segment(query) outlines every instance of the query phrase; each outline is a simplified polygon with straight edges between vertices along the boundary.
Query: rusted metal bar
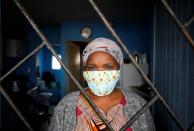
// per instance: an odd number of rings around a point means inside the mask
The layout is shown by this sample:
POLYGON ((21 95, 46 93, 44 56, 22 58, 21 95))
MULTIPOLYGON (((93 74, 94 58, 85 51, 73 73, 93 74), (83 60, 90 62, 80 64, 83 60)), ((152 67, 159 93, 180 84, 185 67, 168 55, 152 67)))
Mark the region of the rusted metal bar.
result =
POLYGON ((39 28, 34 22, 30 15, 29 16, 26 10, 21 4, 19 0, 13 0, 16 5, 25 17, 36 32, 38 35, 45 43, 48 42, 45 36, 39 29, 39 28))
POLYGON ((161 0, 161 2, 168 13, 170 15, 172 19, 175 23, 182 34, 187 40, 193 48, 194 50, 194 42, 191 36, 186 29, 184 25, 182 25, 182 24, 173 11, 166 1, 167 0, 161 0))
POLYGON ((133 122, 134 122, 146 111, 158 100, 158 96, 157 95, 153 97, 150 101, 151 102, 149 102, 142 107, 128 122, 119 130, 121 131, 125 131, 126 128, 131 126, 133 122))
POLYGON ((3 85, 0 85, 0 91, 3 95, 7 101, 16 113, 18 116, 26 126, 27 127, 29 131, 34 131, 34 129, 32 128, 27 120, 16 106, 12 100, 11 99, 11 98, 6 91, 7 90, 3 90, 5 89, 1 86, 3 85))
POLYGON ((184 23, 183 27, 185 27, 185 28, 189 26, 189 25, 193 23, 191 22, 194 22, 194 16, 192 17, 188 20, 188 21, 184 23))
POLYGON ((140 74, 141 74, 144 80, 149 84, 151 88, 156 94, 159 98, 162 103, 162 104, 171 116, 175 121, 175 122, 180 129, 184 131, 186 130, 181 124, 177 118, 175 114, 168 105, 167 103, 157 90, 150 80, 149 79, 145 74, 138 64, 137 64, 132 56, 125 45, 117 34, 116 32, 109 23, 105 16, 102 13, 98 7, 95 3, 94 0, 88 0, 90 4, 91 4, 93 8, 99 16, 107 28, 110 32, 115 38, 119 44, 120 44, 123 49, 127 54, 132 63, 140 74))
POLYGON ((23 59, 16 65, 11 69, 4 75, 0 78, 0 82, 2 82, 3 78, 4 79, 9 75, 21 65, 28 59, 42 48, 45 44, 44 42, 41 44, 28 55, 23 59))
POLYGON ((63 68, 66 72, 76 85, 82 93, 86 99, 89 103, 100 118, 108 128, 112 131, 114 131, 113 129, 107 121, 102 114, 98 109, 90 98, 84 90, 83 88, 75 78, 72 74, 67 67, 58 56, 56 52, 51 45, 51 44, 44 34, 43 34, 39 28, 27 12, 25 8, 22 5, 19 0, 14 0, 14 2, 15 2, 17 6, 23 14, 34 29, 43 41, 45 42, 46 46, 56 58, 59 62, 63 68))

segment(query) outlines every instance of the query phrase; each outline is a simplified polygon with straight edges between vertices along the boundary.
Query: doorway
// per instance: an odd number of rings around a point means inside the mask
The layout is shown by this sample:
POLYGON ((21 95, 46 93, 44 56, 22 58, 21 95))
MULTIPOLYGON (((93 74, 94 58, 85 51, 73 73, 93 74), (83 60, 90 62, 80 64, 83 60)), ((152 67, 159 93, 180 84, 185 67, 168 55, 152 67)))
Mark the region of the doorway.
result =
MULTIPOLYGON (((68 57, 67 65, 70 71, 77 80, 78 80, 82 87, 85 87, 85 81, 82 75, 83 68, 82 63, 82 53, 84 49, 89 42, 77 41, 67 41, 67 59, 68 57)), ((72 78, 68 77, 67 84, 67 89, 68 93, 70 92, 80 90, 77 87, 71 79, 72 78)))

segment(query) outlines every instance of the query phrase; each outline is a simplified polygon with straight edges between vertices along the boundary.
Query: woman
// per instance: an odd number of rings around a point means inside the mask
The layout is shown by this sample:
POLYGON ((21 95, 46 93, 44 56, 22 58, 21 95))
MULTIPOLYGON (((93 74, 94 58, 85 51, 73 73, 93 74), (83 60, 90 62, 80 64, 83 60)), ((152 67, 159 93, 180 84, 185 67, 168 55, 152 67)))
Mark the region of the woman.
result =
MULTIPOLYGON (((87 45, 83 52, 82 58, 84 67, 83 76, 89 86, 85 90, 94 103, 102 113, 109 123, 114 130, 117 131, 134 115, 137 111, 141 109, 146 102, 139 96, 129 89, 130 90, 123 90, 116 86, 120 76, 120 66, 123 62, 123 56, 121 50, 114 41, 104 38, 97 38, 87 45)), ((55 109, 53 117, 50 124, 49 131, 73 131, 71 130, 80 131, 88 131, 109 130, 106 126, 97 115, 80 92, 73 92, 64 97, 58 104, 55 109)), ((143 114, 129 127, 125 130, 132 131, 154 131, 155 129, 149 109, 143 114)))

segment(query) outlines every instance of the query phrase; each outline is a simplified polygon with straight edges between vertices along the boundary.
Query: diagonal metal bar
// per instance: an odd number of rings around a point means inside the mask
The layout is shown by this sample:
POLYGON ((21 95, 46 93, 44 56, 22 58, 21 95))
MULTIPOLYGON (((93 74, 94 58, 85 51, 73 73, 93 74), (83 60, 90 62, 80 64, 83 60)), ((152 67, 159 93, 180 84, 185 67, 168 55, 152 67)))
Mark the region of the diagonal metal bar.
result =
POLYGON ((22 5, 19 0, 14 0, 15 3, 22 13, 26 18, 31 25, 40 37, 45 43, 47 47, 56 58, 59 62, 63 68, 66 72, 76 85, 82 93, 86 99, 89 103, 100 118, 111 131, 115 131, 113 129, 104 117, 103 115, 98 109, 90 98, 85 92, 83 88, 75 78, 66 66, 61 60, 58 56, 56 52, 51 45, 51 44, 44 34, 43 34, 39 28, 27 12, 25 8, 22 5))
POLYGON ((187 27, 194 22, 194 16, 193 15, 190 19, 189 21, 188 19, 187 23, 186 21, 183 26, 186 28, 187 27))
POLYGON ((140 117, 138 116, 140 116, 146 111, 158 100, 158 96, 157 95, 155 96, 151 99, 149 103, 145 104, 133 117, 119 130, 121 131, 125 131, 126 128, 131 126, 133 123, 134 122, 140 117))
POLYGON ((161 0, 161 2, 168 13, 170 15, 172 19, 175 23, 182 34, 187 40, 193 48, 194 50, 194 41, 191 36, 186 29, 184 25, 182 25, 182 24, 173 11, 166 1, 167 0, 161 0))
POLYGON ((44 42, 41 44, 28 55, 23 59, 16 65, 11 69, 4 75, 0 78, 0 82, 2 82, 3 78, 4 79, 9 75, 21 65, 28 59, 42 48, 45 44, 44 42))
MULTIPOLYGON (((139 89, 137 89, 137 87, 133 87, 131 86, 131 89, 138 94, 142 95, 144 97, 148 98, 148 99, 150 99, 155 96, 152 94, 152 96, 148 95, 147 93, 144 92, 139 90, 139 89)), ((153 92, 152 93, 153 93, 153 92)))
MULTIPOLYGON (((26 120, 25 118, 13 102, 9 95, 8 94, 0 84, 0 90, 0 91, 8 102, 13 109, 21 120, 23 121, 27 128, 31 131, 33 131, 32 127, 30 125, 26 120)), ((42 48, 45 44, 44 42, 35 49, 28 55, 15 66, 11 69, 4 75, 0 78, 0 83, 3 81, 1 80, 3 80, 15 70, 28 59, 42 48)))
MULTIPOLYGON (((56 58, 59 62, 63 68, 67 73, 69 76, 73 81, 82 93, 86 99, 89 103, 100 118, 111 131, 114 131, 110 125, 99 110, 98 109, 90 98, 85 92, 83 88, 80 84, 75 78, 66 66, 61 60, 58 56, 55 50, 51 47, 49 48, 48 48, 51 52, 56 58)), ((48 42, 47 45, 47 46, 51 46, 48 42)))
POLYGON ((93 8, 99 16, 107 28, 110 32, 115 38, 119 44, 120 44, 123 49, 127 54, 132 63, 140 74, 141 74, 144 80, 149 84, 151 88, 156 94, 159 98, 162 103, 162 104, 168 112, 168 114, 169 112, 171 117, 172 117, 179 128, 184 131, 186 130, 181 124, 177 118, 175 114, 168 105, 167 103, 157 90, 150 80, 149 79, 145 74, 138 64, 137 64, 132 56, 128 50, 125 45, 117 34, 116 32, 109 23, 105 16, 102 13, 98 7, 95 3, 94 0, 88 0, 90 4, 91 4, 93 8))
POLYGON ((8 102, 13 109, 16 113, 18 116, 26 126, 27 127, 29 131, 34 131, 33 128, 32 128, 27 120, 16 106, 12 100, 11 99, 11 98, 1 85, 0 86, 0 91, 8 102))

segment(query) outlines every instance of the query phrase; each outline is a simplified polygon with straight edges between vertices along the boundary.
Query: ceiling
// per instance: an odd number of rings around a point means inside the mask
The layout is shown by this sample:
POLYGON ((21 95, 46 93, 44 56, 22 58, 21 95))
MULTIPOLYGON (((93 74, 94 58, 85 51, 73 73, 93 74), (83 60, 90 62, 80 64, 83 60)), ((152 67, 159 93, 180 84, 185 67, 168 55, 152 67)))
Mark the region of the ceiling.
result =
MULTIPOLYGON (((38 25, 45 26, 55 26, 60 24, 60 22, 71 21, 99 21, 99 18, 96 13, 93 9, 90 4, 87 0, 21 0, 21 2, 28 12, 36 22, 38 25)), ((143 21, 149 18, 152 9, 152 0, 98 0, 94 0, 96 1, 96 3, 107 18, 111 21, 143 21)), ((3 11, 2 17, 3 19, 4 29, 9 32, 9 31, 14 32, 19 29, 21 28, 25 28, 28 24, 21 13, 16 7, 12 1, 13 0, 4 0, 2 6, 3 4, 2 13, 3 11)))

